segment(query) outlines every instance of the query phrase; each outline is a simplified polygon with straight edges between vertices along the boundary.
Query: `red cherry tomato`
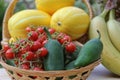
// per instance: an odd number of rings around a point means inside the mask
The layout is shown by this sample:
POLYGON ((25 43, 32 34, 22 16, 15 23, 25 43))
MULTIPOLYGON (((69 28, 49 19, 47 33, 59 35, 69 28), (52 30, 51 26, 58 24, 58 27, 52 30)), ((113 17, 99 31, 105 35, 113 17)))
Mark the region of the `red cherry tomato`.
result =
POLYGON ((8 59, 14 59, 15 58, 15 54, 11 48, 9 49, 5 52, 5 57, 8 59))
POLYGON ((76 50, 76 47, 74 43, 71 42, 69 43, 65 46, 66 51, 72 53, 76 50))
POLYGON ((38 33, 36 31, 32 31, 28 33, 28 39, 34 41, 36 41, 38 38, 38 33))
POLYGON ((42 45, 39 41, 34 41, 32 47, 31 46, 32 51, 36 51, 43 46, 42 45))
POLYGON ((33 70, 38 71, 43 71, 43 69, 39 67, 34 67, 33 70))
POLYGON ((24 69, 29 70, 30 68, 30 66, 26 64, 22 64, 21 67, 22 65, 22 69, 24 69))
POLYGON ((52 34, 55 32, 55 29, 51 28, 47 31, 51 32, 49 33, 52 34))
POLYGON ((10 46, 7 44, 6 43, 3 47, 3 50, 6 52, 9 48, 10 50, 10 46))
POLYGON ((48 41, 49 40, 45 40, 42 42, 42 46, 44 46, 48 41))
POLYGON ((20 54, 24 54, 28 51, 31 51, 31 49, 30 45, 26 45, 26 46, 21 48, 19 51, 20 54))
POLYGON ((70 42, 71 41, 71 37, 69 36, 65 36, 58 41, 62 44, 66 42, 70 42))
POLYGON ((33 51, 29 51, 25 54, 26 56, 26 60, 31 61, 36 59, 36 57, 35 53, 31 52, 33 51))
POLYGON ((42 47, 39 51, 40 51, 39 56, 40 57, 44 57, 48 54, 48 50, 46 48, 42 47))
POLYGON ((38 27, 36 31, 40 34, 42 34, 44 31, 45 30, 41 27, 39 27, 39 29, 38 27))
POLYGON ((26 27, 26 31, 28 32, 32 31, 32 28, 30 27, 26 27))
POLYGON ((59 42, 60 42, 61 39, 64 38, 65 34, 63 33, 58 33, 60 34, 56 37, 59 42))

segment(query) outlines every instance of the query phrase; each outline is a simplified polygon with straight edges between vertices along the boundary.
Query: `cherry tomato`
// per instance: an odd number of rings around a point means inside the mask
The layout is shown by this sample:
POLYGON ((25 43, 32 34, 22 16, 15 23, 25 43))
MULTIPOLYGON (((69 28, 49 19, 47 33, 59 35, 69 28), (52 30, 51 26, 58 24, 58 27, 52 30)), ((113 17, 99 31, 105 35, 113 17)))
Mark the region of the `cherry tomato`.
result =
POLYGON ((64 36, 63 38, 58 41, 62 44, 66 42, 70 42, 71 41, 71 37, 69 36, 64 36))
POLYGON ((30 62, 25 62, 27 61, 23 60, 24 63, 22 63, 28 66, 30 66, 30 62))
POLYGON ((36 57, 35 53, 31 52, 33 51, 29 51, 25 54, 26 56, 26 60, 31 61, 36 59, 36 57))
POLYGON ((10 49, 8 49, 5 53, 5 57, 8 59, 14 59, 15 58, 15 54, 12 49, 11 47, 10 49))
POLYGON ((52 34, 55 32, 55 29, 51 28, 47 31, 51 32, 49 33, 52 34))
POLYGON ((39 67, 34 67, 33 70, 38 71, 43 71, 43 69, 39 67))
POLYGON ((67 34, 61 33, 58 34, 60 35, 56 36, 61 39, 62 38, 67 34))
POLYGON ((34 41, 36 41, 38 38, 38 33, 36 31, 32 31, 28 33, 28 39, 34 41))
POLYGON ((57 35, 57 40, 60 42, 61 39, 64 38, 65 34, 63 33, 59 33, 58 37, 57 35))
POLYGON ((49 40, 45 40, 42 42, 42 46, 44 46, 48 41, 49 40))
POLYGON ((36 51, 43 46, 42 45, 39 41, 34 41, 32 47, 31 46, 32 51, 36 51))
POLYGON ((26 27, 26 31, 28 32, 32 31, 32 28, 30 27, 26 27))
POLYGON ((6 43, 3 47, 3 50, 6 52, 9 48, 10 50, 10 46, 7 44, 6 43))
POLYGON ((73 53, 76 49, 76 47, 74 43, 71 42, 69 43, 65 46, 66 51, 71 52, 69 53, 73 53))
POLYGON ((24 54, 28 51, 31 51, 31 48, 29 44, 28 44, 24 46, 19 50, 19 53, 24 54))
POLYGON ((39 57, 44 57, 48 54, 48 50, 44 47, 43 46, 40 50, 39 48, 40 54, 39 52, 39 57))
POLYGON ((26 64, 22 64, 21 67, 22 65, 22 69, 24 69, 29 70, 30 68, 30 66, 26 64))
POLYGON ((39 29, 38 27, 36 31, 40 34, 42 34, 44 31, 45 30, 41 27, 39 27, 39 29))
POLYGON ((41 36, 36 40, 39 41, 41 43, 47 39, 47 36, 45 35, 41 36))

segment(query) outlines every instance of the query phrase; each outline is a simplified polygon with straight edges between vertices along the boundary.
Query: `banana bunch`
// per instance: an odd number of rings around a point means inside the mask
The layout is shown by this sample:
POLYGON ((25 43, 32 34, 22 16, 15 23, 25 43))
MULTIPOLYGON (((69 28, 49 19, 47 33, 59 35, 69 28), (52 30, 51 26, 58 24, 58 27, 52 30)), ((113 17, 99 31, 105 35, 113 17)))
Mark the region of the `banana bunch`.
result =
POLYGON ((120 21, 119 23, 116 19, 115 21, 115 11, 113 10, 110 11, 109 21, 107 23, 108 27, 107 25, 108 29, 108 32, 111 40, 114 46, 120 51, 120 36, 119 38, 120 30, 120 21))
POLYGON ((89 29, 89 37, 90 39, 95 38, 99 35, 97 35, 97 30, 99 30, 101 34, 101 40, 103 43, 103 51, 101 56, 102 64, 109 70, 115 74, 119 75, 120 77, 120 36, 119 38, 120 32, 120 22, 116 21, 114 17, 114 10, 111 10, 109 16, 110 14, 109 19, 106 23, 105 17, 107 16, 107 15, 109 11, 110 10, 106 10, 106 8, 101 14, 93 18, 91 21, 89 29))

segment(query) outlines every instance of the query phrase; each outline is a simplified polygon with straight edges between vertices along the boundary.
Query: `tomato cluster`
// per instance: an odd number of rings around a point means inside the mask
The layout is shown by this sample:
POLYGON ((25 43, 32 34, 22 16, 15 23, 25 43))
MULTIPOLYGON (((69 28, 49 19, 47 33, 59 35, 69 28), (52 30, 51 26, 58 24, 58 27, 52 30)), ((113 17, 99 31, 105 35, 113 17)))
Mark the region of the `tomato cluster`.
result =
MULTIPOLYGON (((48 39, 46 32, 44 31, 44 27, 38 27, 36 28, 28 27, 26 28, 27 34, 27 38, 23 39, 18 39, 16 42, 4 45, 3 49, 5 57, 7 60, 11 60, 11 59, 15 61, 15 65, 20 68, 28 70, 30 69, 39 71, 44 70, 42 63, 43 63, 43 58, 49 54, 48 50, 43 46, 47 43, 48 39)), ((50 28, 48 30, 51 35, 53 39, 55 39, 59 41, 62 46, 63 44, 63 46, 68 53, 73 53, 76 49, 76 45, 72 42, 71 37, 63 33, 58 32, 57 33, 54 29, 50 28)))

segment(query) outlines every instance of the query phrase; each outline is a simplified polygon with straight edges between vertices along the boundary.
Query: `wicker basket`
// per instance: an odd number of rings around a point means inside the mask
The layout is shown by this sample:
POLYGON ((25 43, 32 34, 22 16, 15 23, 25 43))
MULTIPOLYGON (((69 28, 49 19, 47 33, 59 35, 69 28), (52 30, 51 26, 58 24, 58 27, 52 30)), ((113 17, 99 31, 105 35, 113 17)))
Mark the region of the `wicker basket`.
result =
MULTIPOLYGON (((0 63, 6 70, 10 76, 12 80, 56 80, 58 79, 63 80, 86 80, 86 79, 90 74, 91 72, 94 68, 95 67, 100 63, 100 60, 97 61, 85 67, 83 67, 79 69, 69 70, 53 71, 35 71, 29 70, 19 69, 19 68, 8 65, 7 65, 1 58, 0 63), (71 79, 70 78, 70 76, 75 76, 71 79), (37 77, 35 78, 33 79, 33 77, 37 77)), ((8 30, 8 21, 11 16, 12 16, 16 3, 20 0, 12 0, 7 9, 4 17, 3 24, 3 31, 2 35, 3 37, 1 42, 2 46, 5 44, 7 44, 10 38, 10 36, 8 30)), ((93 13, 90 5, 88 1, 89 0, 84 0, 84 1, 86 4, 88 8, 89 12, 90 19, 91 18, 93 17, 93 13)), ((83 40, 83 41, 86 40, 87 40, 86 35, 81 38, 84 38, 80 40, 80 41, 83 40)), ((78 44, 81 46, 82 45, 78 42, 75 43, 78 44)))
POLYGON ((0 62, 0 64, 4 67, 11 78, 13 80, 58 80, 56 79, 61 80, 86 80, 87 78, 90 74, 94 67, 98 65, 100 61, 99 60, 85 67, 83 67, 79 69, 70 70, 56 71, 35 71, 29 70, 19 69, 19 68, 8 65, 6 63, 2 62, 0 62), (74 78, 70 79, 70 76, 74 76, 74 78), (58 78, 62 78, 63 79, 58 79, 58 78), (34 79, 32 78, 37 77, 34 79))

